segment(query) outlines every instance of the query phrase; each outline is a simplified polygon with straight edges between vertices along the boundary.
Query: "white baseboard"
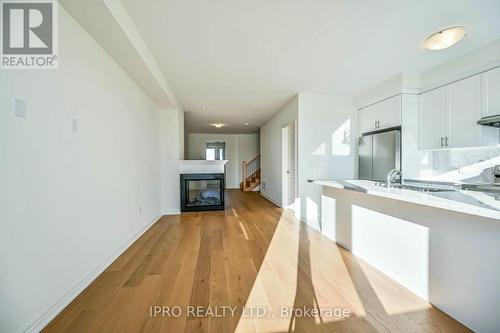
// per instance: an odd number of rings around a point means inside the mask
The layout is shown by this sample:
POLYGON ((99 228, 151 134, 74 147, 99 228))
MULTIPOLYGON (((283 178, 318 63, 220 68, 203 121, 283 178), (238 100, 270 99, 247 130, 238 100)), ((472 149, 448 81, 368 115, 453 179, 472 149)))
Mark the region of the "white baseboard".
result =
POLYGON ((301 216, 300 221, 304 223, 310 227, 322 233, 321 222, 322 221, 318 218, 319 219, 312 219, 305 216, 301 216))
POLYGON ((265 194, 261 191, 260 194, 262 196, 266 199, 270 201, 274 204, 278 206, 278 207, 282 207, 281 204, 276 201, 267 195, 265 194))
POLYGON ((171 211, 164 211, 163 214, 164 216, 173 215, 180 215, 181 213, 181 211, 179 210, 173 210, 171 211))
POLYGON ((159 215, 142 228, 120 247, 114 251, 99 265, 95 268, 70 290, 58 301, 34 321, 30 324, 25 326, 26 327, 20 331, 23 332, 35 333, 39 332, 48 324, 86 288, 108 267, 126 250, 155 223, 160 219, 162 215, 159 215))

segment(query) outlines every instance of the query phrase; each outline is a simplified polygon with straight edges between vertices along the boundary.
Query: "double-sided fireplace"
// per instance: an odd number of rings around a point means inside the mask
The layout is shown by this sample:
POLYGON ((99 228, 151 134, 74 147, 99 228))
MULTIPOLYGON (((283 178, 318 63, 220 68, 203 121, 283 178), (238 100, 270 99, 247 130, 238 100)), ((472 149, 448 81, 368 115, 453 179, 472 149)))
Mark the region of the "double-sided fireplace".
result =
POLYGON ((181 211, 185 212, 194 211, 224 210, 224 190, 225 186, 224 179, 224 173, 216 174, 189 174, 180 174, 181 198, 181 211))

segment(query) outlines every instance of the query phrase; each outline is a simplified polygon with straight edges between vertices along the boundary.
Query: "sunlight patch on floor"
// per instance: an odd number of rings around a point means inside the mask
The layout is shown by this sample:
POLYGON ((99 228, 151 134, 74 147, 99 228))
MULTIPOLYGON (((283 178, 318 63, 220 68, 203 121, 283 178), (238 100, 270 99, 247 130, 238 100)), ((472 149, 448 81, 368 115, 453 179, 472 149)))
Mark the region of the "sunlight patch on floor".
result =
POLYGON ((382 306, 386 314, 393 315, 416 312, 432 308, 432 305, 409 290, 403 287, 397 282, 392 280, 388 277, 377 271, 374 268, 358 259, 360 267, 373 290, 374 294, 382 306))
POLYGON ((249 238, 246 230, 241 221, 238 221, 238 222, 243 233, 246 240, 249 240, 249 238))
POLYGON ((288 331, 290 322, 290 318, 280 318, 280 309, 282 306, 293 307, 295 298, 297 279, 298 255, 298 247, 299 225, 293 220, 293 216, 289 212, 284 212, 281 217, 254 283, 246 303, 244 312, 239 321, 235 332, 259 332, 288 331), (260 317, 252 314, 253 309, 262 308, 266 308, 268 314, 272 314, 274 316, 260 317))
MULTIPOLYGON (((317 296, 318 306, 321 308, 349 308, 358 317, 367 316, 364 307, 342 258, 337 245, 332 241, 323 236, 323 240, 318 244, 311 243, 311 268, 312 282, 317 296)), ((329 318, 325 317, 321 319, 327 323, 335 320, 335 318, 329 318)))

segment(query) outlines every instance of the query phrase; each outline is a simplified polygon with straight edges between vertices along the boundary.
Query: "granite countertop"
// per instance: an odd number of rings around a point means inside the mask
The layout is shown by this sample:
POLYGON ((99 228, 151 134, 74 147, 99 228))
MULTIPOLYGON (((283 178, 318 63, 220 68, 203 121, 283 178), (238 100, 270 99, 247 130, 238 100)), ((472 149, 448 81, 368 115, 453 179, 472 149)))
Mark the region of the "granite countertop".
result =
POLYGON ((389 188, 375 185, 378 182, 363 180, 308 180, 312 183, 332 188, 349 190, 392 199, 444 209, 452 211, 496 219, 500 219, 500 203, 498 196, 490 193, 474 191, 460 190, 437 192, 420 192, 412 190, 395 188, 389 188))

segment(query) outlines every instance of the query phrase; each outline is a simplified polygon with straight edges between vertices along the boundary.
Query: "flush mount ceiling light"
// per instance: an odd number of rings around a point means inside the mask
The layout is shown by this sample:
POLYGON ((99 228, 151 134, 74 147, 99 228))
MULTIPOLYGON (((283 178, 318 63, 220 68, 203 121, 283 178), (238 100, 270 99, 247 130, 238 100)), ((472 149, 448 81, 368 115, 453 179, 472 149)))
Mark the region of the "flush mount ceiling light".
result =
POLYGON ((215 127, 217 128, 220 128, 224 126, 225 126, 225 124, 219 123, 215 123, 211 125, 215 127))
POLYGON ((202 105, 201 108, 202 110, 206 110, 207 108, 207 106, 206 105, 202 105))
POLYGON ((433 50, 441 50, 449 47, 455 44, 463 38, 466 34, 466 28, 463 26, 456 26, 454 27, 447 28, 437 32, 428 37, 424 40, 423 45, 426 49, 433 50))
POLYGON ((243 126, 249 126, 249 124, 247 123, 243 123, 243 126))

